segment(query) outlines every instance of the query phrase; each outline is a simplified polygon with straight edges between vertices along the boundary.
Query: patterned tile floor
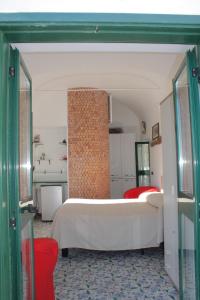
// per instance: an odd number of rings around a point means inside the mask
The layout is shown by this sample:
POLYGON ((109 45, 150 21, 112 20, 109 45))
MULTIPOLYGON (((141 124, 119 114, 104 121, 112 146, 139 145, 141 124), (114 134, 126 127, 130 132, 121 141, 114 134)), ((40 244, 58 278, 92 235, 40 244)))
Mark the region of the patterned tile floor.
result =
MULTIPOLYGON (((126 300, 130 299, 133 300, 154 299, 159 300, 178 299, 178 294, 171 282, 164 269, 164 263, 163 250, 154 248, 145 250, 145 254, 141 255, 140 251, 136 250, 132 251, 118 251, 114 252, 94 251, 75 249, 70 249, 68 258, 59 257, 55 272, 56 300, 126 300)), ((51 223, 43 223, 37 220, 34 226, 35 236, 50 236, 51 223)))

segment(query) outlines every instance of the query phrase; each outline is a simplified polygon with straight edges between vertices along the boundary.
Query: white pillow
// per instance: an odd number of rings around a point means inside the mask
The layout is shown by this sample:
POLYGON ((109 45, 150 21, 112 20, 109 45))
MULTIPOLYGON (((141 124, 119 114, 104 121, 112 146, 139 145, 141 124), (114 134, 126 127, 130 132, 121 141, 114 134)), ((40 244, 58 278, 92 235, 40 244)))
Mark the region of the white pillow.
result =
POLYGON ((144 200, 149 203, 151 205, 157 208, 161 208, 163 205, 163 193, 159 192, 145 192, 141 194, 140 194, 139 198, 142 200, 146 199, 144 200))

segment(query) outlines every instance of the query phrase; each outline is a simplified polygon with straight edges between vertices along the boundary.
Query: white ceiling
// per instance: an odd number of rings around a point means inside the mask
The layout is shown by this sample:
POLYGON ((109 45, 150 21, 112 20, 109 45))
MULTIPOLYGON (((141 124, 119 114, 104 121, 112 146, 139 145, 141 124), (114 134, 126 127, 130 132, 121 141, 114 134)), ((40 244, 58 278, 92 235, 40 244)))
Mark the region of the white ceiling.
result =
POLYGON ((107 90, 113 97, 113 101, 117 100, 129 106, 132 110, 136 112, 141 119, 146 119, 148 114, 152 112, 159 113, 159 104, 172 90, 171 82, 184 56, 187 47, 178 45, 162 45, 160 46, 150 45, 151 53, 147 52, 149 45, 129 45, 132 49, 131 51, 124 48, 124 45, 118 45, 117 51, 109 52, 116 47, 112 48, 112 44, 105 45, 88 45, 93 47, 93 53, 86 43, 81 51, 77 48, 77 52, 72 50, 76 45, 63 45, 58 52, 54 52, 57 45, 52 48, 45 48, 47 45, 42 44, 38 45, 32 44, 32 49, 27 45, 20 45, 20 49, 32 77, 33 85, 33 108, 44 102, 46 106, 58 103, 58 101, 65 101, 68 89, 76 87, 89 87, 107 90), (143 52, 133 50, 134 47, 143 49, 143 52), (65 50, 70 48, 70 52, 65 50), (108 50, 106 53, 103 48, 108 50), (158 48, 161 50, 158 54, 158 48), (85 46, 85 53, 83 49, 85 46))
POLYGON ((171 44, 148 44, 126 43, 33 43, 35 44, 29 43, 22 43, 18 44, 12 44, 12 46, 18 48, 21 52, 25 53, 46 52, 44 53, 66 52, 70 52, 74 53, 76 52, 80 53, 85 52, 124 52, 130 52, 157 53, 185 53, 187 50, 192 48, 193 46, 189 45, 171 44))

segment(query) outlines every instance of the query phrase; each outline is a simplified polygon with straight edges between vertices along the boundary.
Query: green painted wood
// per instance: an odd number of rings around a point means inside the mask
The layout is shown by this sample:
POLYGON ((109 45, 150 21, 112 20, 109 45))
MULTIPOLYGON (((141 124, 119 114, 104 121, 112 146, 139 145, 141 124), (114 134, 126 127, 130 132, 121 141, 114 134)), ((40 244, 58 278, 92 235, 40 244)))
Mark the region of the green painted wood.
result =
POLYGON ((196 46, 196 50, 197 62, 198 66, 200 66, 200 45, 198 45, 196 46))
MULTIPOLYGON (((196 299, 200 299, 200 287, 199 283, 200 277, 200 270, 199 266, 200 260, 200 239, 199 235, 200 231, 199 211, 200 197, 200 184, 199 186, 200 178, 200 102, 197 78, 192 77, 192 69, 197 67, 197 63, 195 50, 188 52, 186 58, 178 71, 173 84, 175 108, 176 124, 177 155, 177 160, 178 162, 180 157, 179 150, 179 140, 181 136, 177 120, 179 116, 178 115, 178 108, 177 103, 178 97, 176 93, 176 82, 185 65, 187 66, 187 73, 189 85, 189 106, 190 110, 191 130, 192 147, 193 165, 193 183, 194 189, 192 199, 185 203, 183 202, 178 202, 179 226, 179 276, 180 300, 187 300, 184 293, 184 281, 183 277, 184 263, 184 242, 183 237, 184 233, 184 229, 181 222, 183 216, 187 216, 194 225, 195 269, 195 275, 196 299), (192 201, 193 198, 196 201, 192 201)), ((179 191, 179 171, 178 174, 178 194, 180 198, 191 198, 179 191)))
MULTIPOLYGON (((22 282, 21 249, 21 219, 19 205, 19 69, 20 59, 18 50, 12 50, 6 40, 2 33, 0 33, 0 111, 0 197, 0 224, 1 232, 0 255, 0 299, 11 300, 19 300, 23 299, 22 282), (9 67, 11 66, 15 67, 15 76, 11 77, 9 74, 9 67), (9 222, 10 218, 16 218, 16 226, 14 227, 9 226, 9 222)), ((30 139, 31 149, 32 147, 32 133, 30 139)), ((34 277, 32 277, 33 283, 34 286, 34 277)), ((25 69, 26 75, 29 73, 25 69)), ((32 120, 30 117, 30 121, 32 124, 32 120)))
POLYGON ((0 14, 0 29, 6 33, 7 37, 10 42, 126 42, 149 43, 175 43, 198 44, 200 41, 200 16, 163 15, 139 14, 114 14, 60 13, 17 13, 13 14, 0 14))
POLYGON ((13 77, 9 76, 9 90, 8 113, 7 129, 8 135, 8 151, 7 149, 8 157, 9 168, 8 177, 8 183, 9 181, 8 191, 10 206, 10 216, 16 219, 16 229, 11 231, 11 247, 12 277, 12 284, 13 292, 12 299, 22 299, 22 283, 21 272, 22 274, 21 265, 21 222, 19 206, 19 92, 19 54, 18 50, 14 50, 10 47, 10 61, 9 65, 15 68, 15 76, 13 77))
MULTIPOLYGON (((178 203, 178 219, 179 247, 178 252, 179 250, 179 296, 180 300, 187 300, 184 297, 183 285, 184 285, 183 277, 183 273, 184 263, 183 265, 184 257, 184 241, 182 237, 182 236, 184 232, 182 225, 182 214, 186 214, 192 222, 193 224, 194 222, 194 206, 193 202, 190 206, 191 207, 186 207, 179 202, 178 203)), ((173 93, 174 97, 175 117, 176 138, 177 156, 177 181, 178 193, 178 197, 184 197, 180 191, 180 183, 179 166, 180 152, 179 148, 181 136, 181 132, 178 123, 179 114, 178 113, 179 109, 178 108, 178 96, 176 92, 176 82, 187 63, 186 57, 180 66, 176 75, 173 81, 173 93)))
MULTIPOLYGON (((20 105, 19 101, 20 79, 20 65, 23 70, 26 76, 30 83, 30 102, 32 101, 31 96, 31 79, 27 69, 17 49, 14 50, 10 47, 10 61, 9 65, 15 67, 15 77, 9 76, 9 88, 8 117, 7 127, 8 137, 8 151, 7 149, 9 166, 8 179, 9 184, 8 191, 9 198, 10 204, 10 216, 16 218, 16 228, 11 233, 11 251, 12 273, 12 278, 13 300, 19 300, 23 298, 22 272, 21 257, 21 217, 22 213, 19 207, 20 194, 19 189, 20 189, 19 180, 20 182, 19 173, 20 162, 19 159, 19 113, 20 105)), ((30 140, 31 158, 32 156, 32 118, 30 118, 30 127, 31 129, 30 140)), ((30 181, 31 190, 30 191, 30 197, 32 197, 32 175, 30 181)), ((32 299, 34 299, 34 287, 32 290, 32 299)), ((34 286, 34 276, 32 276, 32 286, 34 286)), ((32 107, 32 103, 30 103, 30 110, 32 107)), ((31 248, 33 246, 31 240, 31 248)), ((33 268, 33 260, 31 263, 33 268)), ((33 114, 30 112, 31 116, 33 114)))
POLYGON ((0 156, 0 228, 1 232, 0 234, 1 238, 0 247, 0 299, 4 299, 8 300, 15 299, 12 296, 13 289, 12 288, 12 273, 10 241, 11 231, 10 232, 9 221, 10 216, 9 213, 10 205, 8 195, 8 189, 7 191, 8 182, 7 178, 8 174, 8 168, 7 145, 7 133, 6 129, 7 125, 7 111, 8 89, 8 73, 9 51, 9 46, 6 41, 3 35, 0 34, 0 93, 0 156))
POLYGON ((196 293, 197 299, 200 299, 200 229, 200 218, 199 220, 200 212, 200 183, 199 185, 200 179, 200 99, 198 83, 197 78, 192 77, 191 69, 198 66, 195 50, 188 53, 187 58, 187 62, 189 67, 188 70, 188 74, 190 85, 189 94, 190 98, 191 120, 192 139, 193 159, 193 167, 194 187, 195 209, 194 213, 195 239, 195 261, 196 283, 196 293))
MULTIPOLYGON (((199 183, 200 177, 200 157, 199 159, 200 153, 200 137, 198 133, 200 126, 200 116, 198 115, 195 120, 193 120, 196 133, 194 137, 196 145, 196 151, 195 155, 196 159, 197 160, 194 168, 195 174, 196 185, 195 186, 195 192, 197 196, 196 201, 196 209, 195 216, 196 220, 197 220, 195 229, 196 235, 196 248, 197 246, 196 253, 196 260, 197 264, 196 268, 197 274, 198 295, 198 296, 200 300, 200 187, 199 183)), ((200 45, 197 45, 196 48, 197 62, 197 66, 200 67, 200 45)), ((200 92, 198 101, 195 101, 194 104, 193 111, 200 111, 200 92)))

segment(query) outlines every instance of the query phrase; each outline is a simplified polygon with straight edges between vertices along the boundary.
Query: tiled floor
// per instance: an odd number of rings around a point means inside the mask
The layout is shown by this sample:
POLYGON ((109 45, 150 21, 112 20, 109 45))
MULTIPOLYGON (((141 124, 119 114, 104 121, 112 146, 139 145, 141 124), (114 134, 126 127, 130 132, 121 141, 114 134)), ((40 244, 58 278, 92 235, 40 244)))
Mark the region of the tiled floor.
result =
MULTIPOLYGON (((118 251, 114 252, 94 251, 75 249, 70 249, 68 258, 63 258, 60 256, 56 267, 55 274, 56 300, 129 300, 155 299, 159 300, 178 299, 178 295, 164 269, 164 265, 163 250, 154 248, 145 250, 145 254, 141 255, 140 251, 118 251)), ((35 236, 50 236, 51 223, 43 223, 38 220, 35 223, 35 236)))

